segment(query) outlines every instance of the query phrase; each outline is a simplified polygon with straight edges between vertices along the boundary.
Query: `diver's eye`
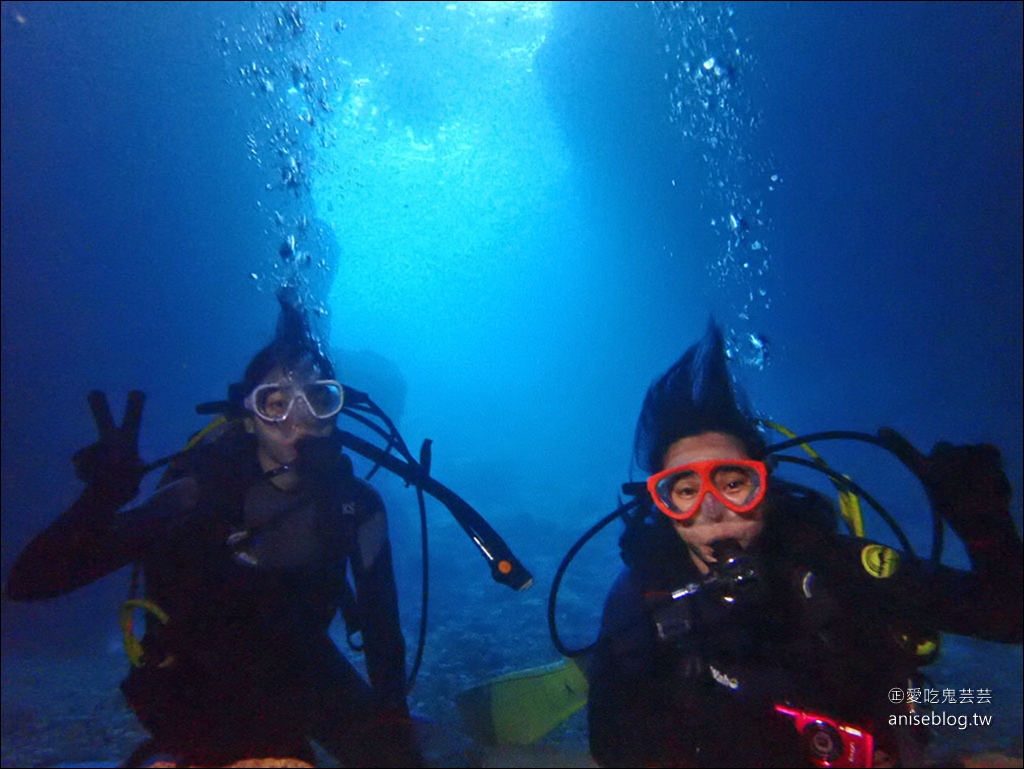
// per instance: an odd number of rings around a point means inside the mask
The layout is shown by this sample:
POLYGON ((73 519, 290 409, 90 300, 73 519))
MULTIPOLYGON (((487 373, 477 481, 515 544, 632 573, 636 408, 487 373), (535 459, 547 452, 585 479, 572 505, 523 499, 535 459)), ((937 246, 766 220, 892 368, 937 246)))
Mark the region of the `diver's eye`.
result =
POLYGON ((674 479, 672 487, 672 492, 673 496, 679 496, 683 498, 691 498, 695 496, 699 493, 702 482, 700 476, 691 472, 683 472, 674 479))
POLYGON ((267 395, 263 401, 263 412, 266 416, 273 417, 279 417, 284 415, 288 409, 289 400, 282 391, 276 391, 267 395))
POLYGON ((732 468, 728 467, 719 469, 714 476, 715 487, 728 498, 741 501, 745 501, 751 496, 754 486, 750 473, 743 468, 732 468))
POLYGON ((317 382, 306 386, 304 391, 305 397, 313 413, 318 417, 332 416, 340 410, 343 402, 343 395, 340 386, 333 382, 317 382))
POLYGON ((700 485, 699 483, 694 483, 691 481, 686 481, 675 484, 672 490, 673 496, 688 499, 695 497, 699 493, 700 485))
POLYGON ((686 512, 692 509, 700 495, 702 484, 701 477, 693 473, 685 473, 675 478, 671 488, 671 500, 666 500, 672 507, 681 512, 686 512))

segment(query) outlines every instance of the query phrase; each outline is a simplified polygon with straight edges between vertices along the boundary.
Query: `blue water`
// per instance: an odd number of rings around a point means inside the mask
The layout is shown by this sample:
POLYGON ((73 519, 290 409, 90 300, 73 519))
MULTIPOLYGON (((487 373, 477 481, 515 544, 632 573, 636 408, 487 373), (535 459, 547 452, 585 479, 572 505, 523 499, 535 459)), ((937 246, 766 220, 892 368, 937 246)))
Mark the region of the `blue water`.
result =
MULTIPOLYGON (((440 505, 430 509, 433 568, 430 635, 414 707, 443 719, 448 698, 481 678, 557 657, 546 634, 544 604, 557 562, 579 534, 615 505, 619 485, 630 477, 630 440, 644 390, 702 331, 711 313, 731 332, 742 383, 759 409, 797 432, 894 426, 924 450, 939 440, 998 444, 1014 489, 1022 489, 1022 7, 1020 3, 864 4, 402 3, 2 3, 2 567, 80 491, 68 457, 94 437, 84 394, 98 387, 119 404, 131 388, 147 392, 141 451, 148 460, 173 452, 204 423, 192 407, 221 396, 273 331, 276 287, 297 284, 347 383, 372 393, 397 422, 411 447, 433 438, 433 473, 481 511, 537 578, 533 590, 518 595, 492 582, 482 559, 440 505)), ((96 665, 123 666, 110 649, 126 575, 116 575, 68 597, 32 606, 3 603, 4 723, 30 708, 11 689, 16 659, 96 659, 96 665)), ((906 471, 870 447, 828 444, 825 457, 884 501, 923 554, 931 542, 924 496, 906 471)), ((591 640, 601 599, 618 566, 612 531, 584 552, 559 599, 569 643, 591 640)), ((1020 734, 1021 650, 965 648, 945 684, 977 687, 990 674, 1002 687, 1004 734, 1020 734), (995 669, 969 667, 988 654, 995 669)), ((419 544, 414 497, 397 482, 381 479, 391 512, 407 637, 413 639, 419 615, 419 544)), ((43 744, 60 740, 45 701, 25 716, 43 744)), ((868 516, 869 533, 892 542, 882 522, 868 516)), ((950 541, 944 560, 965 566, 962 550, 950 541)), ((20 760, 5 731, 4 764, 20 760)))

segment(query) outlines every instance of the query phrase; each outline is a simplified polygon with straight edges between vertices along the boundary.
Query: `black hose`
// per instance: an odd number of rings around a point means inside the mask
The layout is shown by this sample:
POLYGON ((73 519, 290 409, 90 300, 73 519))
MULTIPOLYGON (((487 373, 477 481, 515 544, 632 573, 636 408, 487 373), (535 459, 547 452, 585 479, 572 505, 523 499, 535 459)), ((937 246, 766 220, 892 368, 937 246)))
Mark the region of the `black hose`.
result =
MULTIPOLYGON (((347 401, 343 409, 344 414, 365 426, 387 442, 386 447, 382 449, 346 431, 338 430, 342 445, 374 463, 366 478, 370 478, 380 467, 384 467, 416 487, 421 529, 422 581, 422 607, 416 653, 406 689, 412 689, 422 663, 428 622, 429 588, 429 550, 424 492, 431 494, 446 507, 488 561, 494 580, 520 591, 533 584, 532 576, 511 552, 506 543, 474 509, 459 496, 430 476, 430 440, 424 442, 419 463, 415 460, 394 423, 367 394, 350 387, 344 387, 347 401), (384 427, 367 418, 367 414, 379 420, 384 427), (398 458, 391 453, 396 450, 402 455, 398 458)), ((238 398, 197 406, 197 414, 222 414, 237 409, 238 398)), ((185 449, 162 458, 145 466, 145 474, 163 467, 192 451, 191 445, 185 449)))
POLYGON ((422 579, 421 584, 421 612, 415 659, 407 683, 407 692, 411 692, 418 674, 422 661, 425 647, 427 627, 429 591, 429 564, 427 526, 424 494, 421 487, 417 484, 416 489, 420 518, 421 534, 422 579))
MULTIPOLYGON (((383 450, 386 454, 390 454, 392 450, 396 446, 395 433, 388 434, 378 425, 368 418, 354 411, 346 411, 346 416, 368 427, 375 432, 381 437, 386 439, 387 443, 383 450)), ((378 463, 374 463, 370 470, 364 477, 365 480, 370 480, 382 466, 378 463)))
MULTIPOLYGON (((599 532, 616 518, 625 517, 644 500, 639 496, 607 515, 585 532, 570 549, 557 569, 549 595, 548 606, 548 625, 553 644, 562 656, 573 657, 582 655, 593 649, 597 642, 576 650, 568 649, 562 642, 558 633, 555 613, 558 591, 565 572, 576 554, 599 532)), ((895 456, 923 483, 923 479, 912 454, 917 451, 902 438, 905 447, 872 434, 853 431, 826 431, 797 437, 769 446, 766 453, 770 455, 819 440, 851 440, 869 443, 885 450, 895 456)), ((823 473, 839 486, 850 491, 868 502, 888 525, 908 555, 915 557, 913 546, 892 515, 871 495, 855 482, 832 470, 821 459, 811 460, 780 454, 777 459, 798 464, 823 473)), ((933 525, 933 536, 931 560, 933 567, 940 563, 943 544, 943 527, 941 518, 932 509, 933 525)), ((647 493, 642 483, 624 484, 624 490, 640 495, 647 493)))
POLYGON ((561 581, 568 566, 577 553, 599 532, 617 518, 624 518, 636 507, 641 504, 642 499, 637 498, 626 503, 607 515, 585 533, 570 549, 560 564, 556 572, 549 595, 547 615, 550 634, 555 647, 563 656, 574 657, 582 655, 594 648, 596 641, 580 649, 570 650, 563 644, 557 631, 556 608, 557 594, 561 581))
POLYGON ((813 460, 785 455, 779 455, 777 459, 807 467, 823 473, 836 483, 849 490, 869 503, 889 526, 900 543, 901 547, 912 557, 916 557, 914 550, 910 542, 891 514, 867 492, 860 486, 848 478, 813 460))
MULTIPOLYGON (((851 440, 869 443, 883 449, 894 456, 924 485, 926 480, 922 477, 917 458, 923 455, 900 435, 899 442, 867 433, 852 431, 823 431, 793 438, 770 446, 766 453, 773 454, 807 443, 826 440, 851 440)), ((944 528, 942 518, 932 508, 932 544, 930 562, 934 569, 940 564, 944 545, 944 528)), ((882 516, 890 526, 894 527, 894 519, 886 512, 882 516)), ((882 515, 882 508, 872 501, 872 506, 882 515)), ((902 544, 906 539, 900 531, 897 535, 902 544)), ((821 465, 815 465, 815 469, 826 471, 821 465)), ((843 482, 849 485, 849 481, 843 477, 843 482)), ((863 492, 854 492, 861 496, 863 492)), ((864 494, 865 500, 870 498, 864 494)))
POLYGON ((805 444, 823 440, 852 440, 870 443, 884 449, 889 450, 889 446, 877 436, 872 434, 854 431, 823 431, 802 436, 798 436, 769 446, 766 453, 772 454, 805 444))
POLYGON ((493 580, 517 590, 527 589, 533 582, 533 577, 512 553, 509 547, 487 522, 463 499, 432 477, 423 475, 418 462, 405 460, 383 452, 380 448, 348 432, 339 430, 342 445, 381 465, 411 484, 415 484, 447 507, 450 512, 489 563, 493 580))

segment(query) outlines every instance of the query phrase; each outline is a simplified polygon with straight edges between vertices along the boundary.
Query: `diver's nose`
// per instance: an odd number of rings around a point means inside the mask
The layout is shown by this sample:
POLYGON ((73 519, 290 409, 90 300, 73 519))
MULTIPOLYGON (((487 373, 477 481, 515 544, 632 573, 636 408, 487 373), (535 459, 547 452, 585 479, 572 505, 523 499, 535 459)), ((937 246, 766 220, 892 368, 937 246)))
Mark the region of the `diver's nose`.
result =
POLYGON ((709 523, 717 523, 722 521, 726 518, 728 511, 725 505, 714 495, 709 493, 705 497, 701 504, 699 514, 701 519, 709 523))
POLYGON ((294 403, 289 417, 297 421, 305 422, 312 421, 315 417, 312 412, 307 401, 304 397, 297 397, 294 403))

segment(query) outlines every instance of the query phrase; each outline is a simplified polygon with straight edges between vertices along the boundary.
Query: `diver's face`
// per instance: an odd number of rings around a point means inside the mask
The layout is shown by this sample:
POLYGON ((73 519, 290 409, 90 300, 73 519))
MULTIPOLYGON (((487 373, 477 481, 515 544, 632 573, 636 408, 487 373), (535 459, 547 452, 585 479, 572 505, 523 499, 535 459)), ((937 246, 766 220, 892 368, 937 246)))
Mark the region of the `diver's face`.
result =
MULTIPOLYGON (((256 414, 251 414, 245 418, 246 429, 257 436, 259 461, 264 471, 273 470, 283 465, 291 465, 297 458, 296 442, 306 437, 323 437, 331 433, 336 418, 320 419, 313 417, 304 398, 297 398, 283 421, 269 421, 256 414)), ((299 386, 312 383, 321 379, 321 373, 317 367, 307 360, 292 369, 275 368, 259 384, 281 384, 299 386)))
MULTIPOLYGON (((714 543, 726 539, 736 539, 744 550, 754 541, 764 528, 764 502, 747 513, 738 513, 728 508, 714 494, 706 494, 695 515, 684 521, 672 519, 672 524, 676 531, 689 548, 693 561, 703 575, 710 571, 708 564, 716 562, 711 550, 714 543)), ((708 432, 696 436, 686 437, 672 444, 665 454, 662 469, 667 469, 703 460, 750 459, 741 442, 731 435, 715 432, 708 432)))

